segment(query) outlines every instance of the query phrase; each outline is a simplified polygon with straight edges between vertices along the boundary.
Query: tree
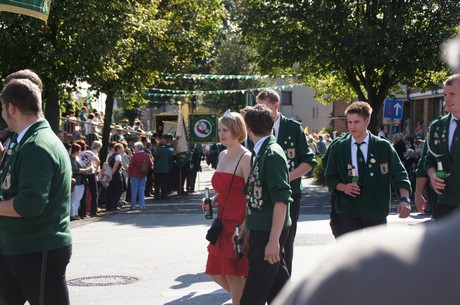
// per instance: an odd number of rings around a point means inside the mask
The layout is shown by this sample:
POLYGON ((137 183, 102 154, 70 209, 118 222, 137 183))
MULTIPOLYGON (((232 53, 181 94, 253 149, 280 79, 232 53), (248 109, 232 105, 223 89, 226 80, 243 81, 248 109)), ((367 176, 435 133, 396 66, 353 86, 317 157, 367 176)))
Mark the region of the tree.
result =
POLYGON ((262 58, 261 67, 266 71, 288 71, 301 74, 309 85, 317 89, 317 99, 324 102, 340 99, 350 101, 356 98, 369 102, 374 110, 370 127, 370 131, 376 131, 378 123, 378 114, 385 98, 391 92, 399 90, 399 84, 407 84, 424 88, 435 85, 447 74, 440 60, 439 46, 445 39, 454 35, 460 15, 460 3, 456 1, 438 0, 411 1, 407 0, 380 1, 364 0, 317 0, 303 1, 295 0, 275 1, 251 0, 236 0, 238 4, 235 18, 245 38, 258 49, 262 58))
POLYGON ((189 68, 196 58, 209 56, 214 38, 219 31, 223 11, 219 1, 207 0, 202 1, 164 0, 141 0, 137 1, 115 0, 90 0, 86 1, 53 1, 48 26, 32 18, 1 12, 0 39, 5 42, 0 50, 0 73, 4 75, 26 67, 35 70, 43 79, 45 90, 45 116, 56 131, 59 125, 59 93, 76 87, 78 81, 87 81, 94 91, 107 93, 105 120, 103 131, 104 146, 106 149, 110 127, 114 97, 121 97, 128 106, 142 102, 145 88, 159 78, 160 73, 166 70, 183 71, 189 68))

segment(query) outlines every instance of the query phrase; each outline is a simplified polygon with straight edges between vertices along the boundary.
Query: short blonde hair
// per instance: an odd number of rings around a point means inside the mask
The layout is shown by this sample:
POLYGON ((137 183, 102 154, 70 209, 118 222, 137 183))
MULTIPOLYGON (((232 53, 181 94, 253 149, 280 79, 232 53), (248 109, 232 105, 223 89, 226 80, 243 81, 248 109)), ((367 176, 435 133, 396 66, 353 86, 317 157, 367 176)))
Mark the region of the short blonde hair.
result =
POLYGON ((223 116, 223 117, 219 118, 219 123, 221 123, 229 128, 234 137, 238 138, 240 144, 241 143, 247 138, 247 134, 245 122, 241 114, 240 114, 236 112, 230 112, 230 113, 223 116))

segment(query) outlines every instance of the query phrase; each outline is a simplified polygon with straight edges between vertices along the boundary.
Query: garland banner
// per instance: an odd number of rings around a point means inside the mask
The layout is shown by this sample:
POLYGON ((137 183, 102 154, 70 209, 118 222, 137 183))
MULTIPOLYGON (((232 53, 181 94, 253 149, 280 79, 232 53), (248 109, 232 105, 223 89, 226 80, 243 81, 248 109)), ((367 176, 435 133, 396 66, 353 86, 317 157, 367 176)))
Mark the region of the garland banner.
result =
POLYGON ((51 0, 0 0, 0 11, 5 11, 24 15, 40 19, 47 23, 50 8, 51 0))
POLYGON ((218 142, 217 125, 217 114, 189 114, 190 138, 191 143, 214 143, 218 142))
POLYGON ((252 91, 260 91, 268 89, 281 90, 286 89, 290 89, 296 87, 302 86, 306 85, 302 83, 300 84, 289 84, 285 85, 268 87, 258 88, 245 89, 227 90, 212 90, 208 91, 188 90, 163 89, 159 88, 150 88, 147 90, 154 91, 159 91, 159 93, 152 93, 148 92, 144 94, 147 97, 167 97, 165 96, 174 97, 199 96, 206 95, 218 95, 238 93, 244 94, 245 92, 252 91))

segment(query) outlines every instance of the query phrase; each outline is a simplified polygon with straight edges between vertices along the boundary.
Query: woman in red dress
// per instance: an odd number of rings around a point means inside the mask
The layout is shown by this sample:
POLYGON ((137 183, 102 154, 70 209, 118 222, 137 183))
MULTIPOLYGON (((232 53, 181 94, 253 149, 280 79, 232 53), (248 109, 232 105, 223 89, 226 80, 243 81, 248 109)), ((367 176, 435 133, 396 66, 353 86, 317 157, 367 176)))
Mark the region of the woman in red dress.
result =
POLYGON ((246 200, 242 192, 250 171, 251 153, 244 147, 240 144, 245 140, 247 135, 246 128, 243 117, 238 113, 227 110, 222 118, 219 119, 218 128, 219 141, 228 148, 220 153, 217 168, 212 178, 212 185, 216 193, 212 199, 212 203, 218 203, 218 216, 224 225, 215 244, 216 245, 208 244, 208 256, 205 274, 206 272, 213 280, 223 288, 230 293, 233 305, 239 305, 244 286, 244 278, 248 272, 248 263, 246 257, 239 259, 235 259, 232 237, 235 231, 236 225, 240 225, 245 221, 246 200))

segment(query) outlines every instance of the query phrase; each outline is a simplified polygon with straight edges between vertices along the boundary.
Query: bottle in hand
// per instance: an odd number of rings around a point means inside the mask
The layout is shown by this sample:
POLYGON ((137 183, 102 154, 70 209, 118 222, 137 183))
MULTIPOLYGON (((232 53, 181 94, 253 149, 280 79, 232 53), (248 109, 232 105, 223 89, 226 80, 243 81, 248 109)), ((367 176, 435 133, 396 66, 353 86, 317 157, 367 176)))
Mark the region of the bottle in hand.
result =
POLYGON ((205 219, 213 219, 213 215, 212 202, 210 195, 209 188, 205 188, 205 192, 204 207, 204 215, 205 219))
POLYGON ((359 185, 360 185, 360 183, 359 176, 356 175, 356 171, 354 167, 352 167, 352 183, 359 185))
POLYGON ((238 259, 242 259, 244 256, 244 241, 241 239, 240 238, 239 225, 237 224, 236 226, 234 238, 234 242, 235 258, 238 259))
MULTIPOLYGON (((446 178, 446 174, 444 170, 443 171, 443 167, 442 162, 438 161, 437 164, 437 169, 436 176, 439 178, 443 179, 445 182, 446 178)), ((442 190, 445 191, 445 190, 446 189, 442 190)))

